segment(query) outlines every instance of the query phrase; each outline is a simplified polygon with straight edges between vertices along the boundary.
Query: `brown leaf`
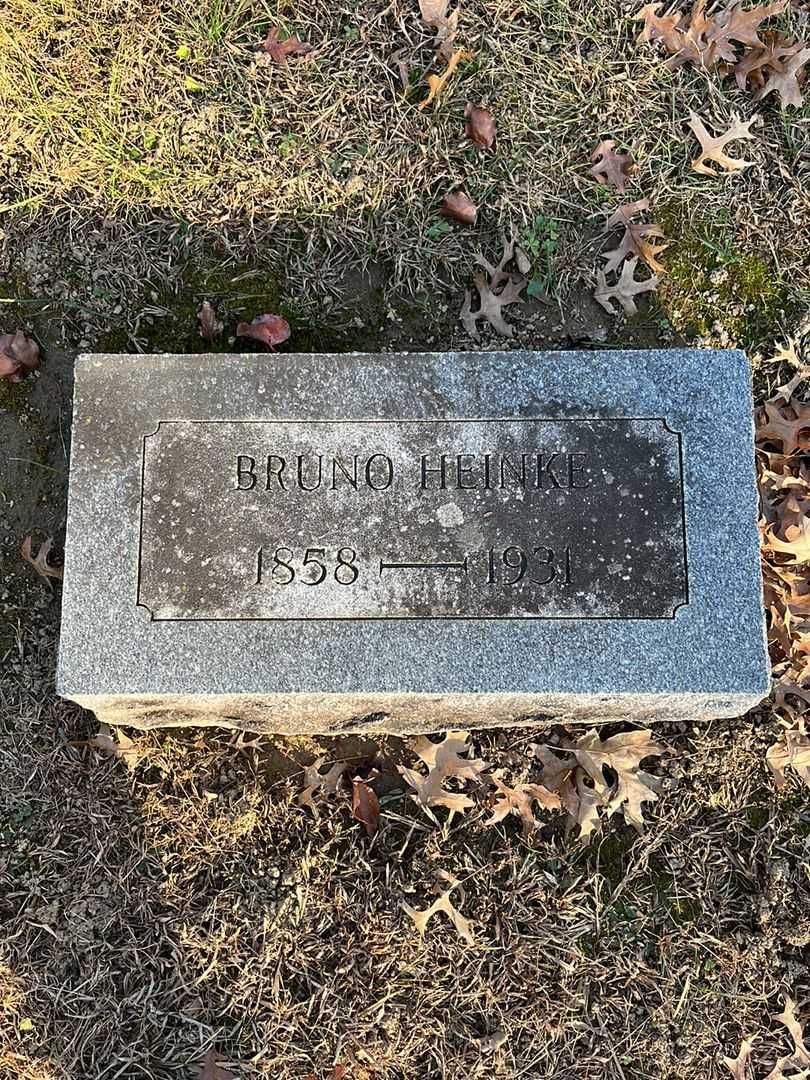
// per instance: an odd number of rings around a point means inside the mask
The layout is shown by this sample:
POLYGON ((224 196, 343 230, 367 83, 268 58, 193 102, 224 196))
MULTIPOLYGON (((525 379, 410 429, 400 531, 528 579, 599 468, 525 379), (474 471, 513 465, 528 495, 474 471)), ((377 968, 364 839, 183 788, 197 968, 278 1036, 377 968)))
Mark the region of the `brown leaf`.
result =
POLYGON ((803 48, 778 68, 774 67, 763 87, 757 95, 757 100, 764 98, 773 92, 778 92, 780 96, 781 106, 783 110, 789 106, 800 108, 804 102, 801 89, 805 76, 804 66, 810 61, 810 48, 803 48))
POLYGON ((460 320, 469 334, 474 338, 478 337, 477 322, 484 318, 501 336, 511 337, 515 329, 503 318, 503 308, 514 303, 523 303, 520 294, 528 281, 526 275, 510 271, 505 268, 515 257, 516 242, 514 236, 510 241, 505 241, 502 257, 496 268, 478 252, 476 262, 483 267, 490 279, 479 273, 474 275, 473 280, 479 295, 479 308, 472 312, 472 298, 469 290, 465 290, 465 301, 460 314, 460 320))
POLYGON ((682 47, 682 35, 678 30, 684 25, 684 20, 680 13, 661 16, 657 12, 663 5, 660 1, 646 4, 634 18, 639 19, 644 18, 645 25, 639 36, 640 41, 650 42, 659 41, 663 42, 668 51, 672 53, 678 53, 682 47))
POLYGON ((488 109, 468 102, 465 107, 465 133, 467 137, 473 144, 482 149, 491 149, 496 137, 496 124, 494 116, 488 109))
POLYGON ((744 1039, 741 1045, 740 1051, 736 1059, 731 1059, 727 1057, 723 1057, 723 1062, 730 1070, 735 1080, 749 1080, 748 1063, 756 1036, 749 1039, 744 1039))
POLYGON ((255 339, 265 344, 272 350, 275 345, 283 342, 291 337, 291 330, 287 321, 278 315, 270 314, 255 316, 251 323, 239 322, 236 332, 238 337, 247 337, 255 339))
MULTIPOLYGON (((452 42, 458 32, 459 11, 458 7, 450 16, 446 15, 450 0, 419 0, 420 11, 423 21, 437 31, 435 44, 452 42)), ((445 54, 445 59, 449 58, 445 54)))
POLYGON ((660 225, 635 223, 631 220, 634 215, 649 208, 649 201, 644 199, 618 209, 607 221, 606 231, 615 225, 623 224, 625 231, 621 243, 614 249, 603 254, 606 261, 604 269, 605 275, 617 271, 624 259, 634 256, 640 256, 655 273, 665 273, 666 269, 657 259, 657 255, 667 249, 668 244, 658 245, 652 242, 657 239, 666 239, 660 225))
POLYGON ((118 729, 114 732, 108 725, 101 723, 97 734, 92 737, 87 741, 87 745, 97 749, 106 756, 122 761, 130 770, 135 768, 143 755, 134 742, 123 732, 118 729))
POLYGON ((589 171, 604 185, 616 187, 622 194, 625 190, 628 176, 635 170, 631 153, 617 154, 614 149, 616 145, 615 140, 604 140, 597 145, 591 155, 591 161, 594 163, 589 171))
POLYGON ((444 787, 444 782, 449 779, 477 781, 481 773, 491 767, 485 761, 461 756, 471 749, 467 740, 470 733, 463 731, 448 732, 441 742, 435 743, 425 737, 419 737, 411 741, 410 747, 429 769, 427 775, 399 765, 398 771, 417 794, 410 797, 435 821, 431 808, 442 805, 453 813, 462 811, 474 805, 473 800, 462 794, 449 791, 444 787))
POLYGON ((486 821, 485 825, 494 825, 513 812, 521 818, 524 837, 528 837, 532 831, 540 827, 542 823, 534 818, 533 803, 538 801, 544 809, 560 809, 562 804, 559 793, 550 791, 542 785, 527 783, 511 788, 502 782, 497 776, 493 775, 490 780, 497 788, 496 800, 493 805, 491 818, 486 821))
POLYGON ((51 565, 48 561, 48 557, 53 545, 52 538, 48 538, 43 542, 35 557, 32 553, 32 535, 28 534, 24 539, 21 546, 21 554, 24 560, 34 567, 37 573, 46 580, 50 578, 63 580, 63 568, 51 565))
POLYGON ((786 37, 776 34, 768 34, 766 38, 764 47, 749 49, 733 68, 737 85, 741 90, 745 90, 750 79, 755 88, 762 91, 768 71, 784 71, 783 61, 801 51, 804 46, 802 42, 792 42, 786 37))
POLYGON ((208 1051, 203 1062, 200 1066, 197 1075, 196 1080, 238 1080, 234 1074, 217 1063, 217 1055, 213 1045, 208 1051))
POLYGON ((800 719, 796 728, 783 731, 778 742, 769 748, 766 754, 766 761, 775 781, 776 787, 781 788, 786 783, 785 768, 792 767, 805 785, 810 786, 810 740, 805 731, 804 721, 800 719))
POLYGON ((448 81, 456 69, 461 60, 468 60, 473 58, 473 54, 460 47, 452 53, 447 62, 447 66, 441 75, 427 75, 427 81, 429 90, 428 95, 423 101, 419 103, 419 108, 423 109, 435 101, 444 89, 448 81))
POLYGON ((202 304, 197 315, 200 336, 205 340, 212 343, 222 333, 223 327, 222 322, 218 319, 214 308, 210 302, 206 300, 202 304))
POLYGON ((734 115, 732 125, 724 134, 714 137, 710 135, 703 121, 694 111, 690 111, 689 124, 701 144, 701 154, 691 162, 692 169, 699 173, 715 177, 719 174, 706 163, 712 160, 727 172, 738 172, 754 164, 742 159, 731 158, 724 153, 725 146, 732 141, 756 138, 749 129, 760 119, 757 113, 749 120, 744 122, 734 115))
POLYGON ((450 895, 455 888, 460 887, 460 883, 452 875, 440 871, 441 876, 450 882, 450 888, 440 894, 437 900, 426 909, 422 910, 414 909, 404 902, 400 905, 413 921, 421 936, 424 936, 428 923, 434 914, 441 912, 446 913, 457 932, 469 945, 474 945, 475 941, 470 922, 462 916, 450 901, 450 895))
POLYGON ((475 225, 477 218, 477 208, 466 193, 462 189, 445 195, 441 205, 440 212, 443 217, 455 220, 466 225, 475 225))
POLYGON ((616 300, 627 315, 635 315, 638 309, 634 299, 637 295, 658 289, 659 279, 655 275, 642 281, 636 281, 635 276, 635 269, 638 262, 638 257, 626 259, 617 284, 608 285, 605 272, 601 270, 597 270, 597 289, 594 296, 598 303, 611 315, 617 314, 612 302, 616 300))
POLYGON ((261 51, 268 53, 275 62, 282 65, 286 64, 288 56, 304 56, 313 51, 314 46, 308 43, 301 42, 297 35, 293 35, 283 40, 279 40, 281 30, 277 27, 272 27, 268 32, 265 40, 259 47, 261 51))
POLYGON ((0 335, 0 380, 15 383, 20 382, 40 366, 40 350, 36 342, 21 330, 17 330, 13 335, 9 333, 0 335))
POLYGON ((602 741, 596 729, 592 729, 570 746, 578 763, 592 779, 596 795, 600 797, 608 815, 620 812, 628 823, 640 830, 643 826, 642 803, 657 800, 655 789, 659 781, 640 769, 640 762, 646 758, 661 756, 666 749, 653 741, 651 729, 621 733, 602 741), (605 776, 604 767, 608 767, 616 776, 610 784, 605 776))
POLYGON ((717 58, 732 63, 738 58, 733 43, 760 49, 764 43, 759 36, 759 27, 764 20, 783 11, 787 5, 787 0, 776 0, 776 2, 757 6, 748 10, 743 10, 741 3, 732 3, 727 9, 722 9, 715 15, 708 35, 717 58))
POLYGON ((341 778, 349 767, 348 762, 340 762, 333 764, 325 774, 320 771, 326 759, 325 757, 319 757, 310 765, 303 767, 303 779, 304 787, 296 801, 299 806, 308 807, 316 819, 320 816, 318 806, 314 796, 317 794, 321 800, 328 796, 336 794, 341 778))
POLYGON ((353 781, 352 808, 352 816, 364 825, 368 836, 373 836, 378 831, 380 812, 379 802, 373 789, 363 780, 356 777, 353 781))

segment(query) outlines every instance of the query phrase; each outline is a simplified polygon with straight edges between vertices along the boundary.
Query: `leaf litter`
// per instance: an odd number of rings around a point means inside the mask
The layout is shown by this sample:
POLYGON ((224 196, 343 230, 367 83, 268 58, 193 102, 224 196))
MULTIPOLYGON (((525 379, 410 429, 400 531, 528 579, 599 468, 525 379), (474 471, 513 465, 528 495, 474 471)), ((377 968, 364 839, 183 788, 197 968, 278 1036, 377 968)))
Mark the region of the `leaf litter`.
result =
MULTIPOLYGON (((802 1080, 810 1075, 810 1054, 804 1040, 804 1029, 798 1018, 796 1003, 791 996, 786 994, 784 998, 784 1010, 773 1018, 787 1029, 793 1044, 792 1050, 786 1055, 779 1058, 764 1080, 802 1080)), ((739 1052, 736 1058, 723 1057, 723 1062, 730 1071, 735 1080, 754 1080, 753 1069, 749 1068, 757 1035, 743 1038, 739 1052)))
MULTIPOLYGON (((786 768, 791 767, 803 783, 810 786, 810 741, 806 727, 810 711, 810 469, 807 452, 810 447, 810 405, 798 396, 808 373, 802 366, 756 413, 756 433, 760 502, 760 527, 767 633, 774 678, 774 705, 783 729, 778 740, 767 752, 766 760, 777 787, 786 784, 786 768)), ((794 343, 790 342, 776 357, 799 363, 794 343)))
POLYGON ((764 21, 785 11, 789 0, 781 0, 744 9, 742 3, 734 2, 716 6, 710 15, 706 14, 706 0, 698 0, 689 12, 660 13, 663 2, 647 3, 635 17, 644 21, 639 41, 661 45, 670 56, 666 66, 677 69, 689 63, 705 70, 716 69, 723 76, 734 75, 741 90, 746 88, 750 76, 755 100, 760 100, 775 91, 779 94, 782 109, 801 106, 803 101, 801 89, 806 77, 806 66, 810 58, 806 44, 760 28, 764 21))
POLYGON ((474 806, 474 801, 462 793, 449 790, 444 784, 449 781, 478 781, 483 773, 491 767, 487 762, 466 756, 471 749, 468 731, 450 731, 438 744, 425 737, 418 737, 409 743, 410 748, 428 769, 427 774, 402 766, 398 766, 399 772, 415 793, 409 797, 435 822, 433 808, 441 806, 451 811, 451 816, 474 806))

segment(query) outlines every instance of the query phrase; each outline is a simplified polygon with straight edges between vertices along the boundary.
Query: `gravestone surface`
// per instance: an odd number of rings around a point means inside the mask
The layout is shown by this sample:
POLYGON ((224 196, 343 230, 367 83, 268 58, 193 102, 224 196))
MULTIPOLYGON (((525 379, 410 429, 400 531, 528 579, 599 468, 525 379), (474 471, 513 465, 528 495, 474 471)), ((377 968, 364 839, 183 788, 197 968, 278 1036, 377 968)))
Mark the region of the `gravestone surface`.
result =
POLYGON ((290 355, 84 356, 77 366, 58 690, 109 721, 144 726, 201 723, 292 733, 381 729, 404 732, 537 721, 551 717, 588 722, 736 716, 756 704, 769 689, 756 524, 752 405, 746 359, 740 352, 676 350, 643 352, 290 355))

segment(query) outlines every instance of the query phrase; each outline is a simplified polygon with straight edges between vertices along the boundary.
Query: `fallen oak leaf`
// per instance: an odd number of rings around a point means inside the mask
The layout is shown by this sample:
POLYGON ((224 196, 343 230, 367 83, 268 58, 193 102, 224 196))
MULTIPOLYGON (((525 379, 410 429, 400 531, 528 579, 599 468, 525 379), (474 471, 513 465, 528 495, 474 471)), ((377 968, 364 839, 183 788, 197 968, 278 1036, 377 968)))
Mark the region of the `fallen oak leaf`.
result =
POLYGON ((641 761, 650 757, 660 757, 667 749, 652 740, 652 731, 648 729, 620 733, 602 741, 597 730, 593 728, 568 747, 593 782, 595 791, 602 799, 608 816, 621 811, 627 821, 640 830, 643 825, 641 803, 656 800, 657 779, 639 768, 641 761), (603 771, 606 766, 616 777, 610 784, 603 771))
POLYGON ((472 59, 474 55, 461 47, 453 52, 447 62, 447 66, 441 75, 432 74, 427 76, 428 90, 428 96, 419 104, 418 108, 423 109, 435 101, 444 88, 461 61, 472 59))
POLYGON ((649 42, 662 41, 670 53, 678 53, 682 47, 682 35, 679 31, 685 21, 680 13, 663 16, 658 14, 658 9, 663 6, 660 1, 646 4, 636 15, 635 19, 644 19, 645 24, 639 36, 639 41, 649 42))
POLYGON ((277 27, 270 28, 264 41, 259 47, 260 50, 270 55, 273 61, 282 65, 286 64, 288 56, 304 56, 313 51, 314 46, 300 40, 296 34, 279 41, 281 30, 277 27))
POLYGON ((465 300, 460 316, 461 321, 468 333, 474 338, 478 337, 477 323, 481 318, 486 319, 496 332, 505 337, 513 337, 514 327, 503 318, 502 311, 504 307, 514 303, 524 303, 520 295, 527 282, 523 276, 516 281, 511 281, 497 294, 492 291, 483 274, 474 274, 473 281, 478 292, 480 301, 479 307, 474 313, 471 308, 472 298, 470 290, 465 290, 465 300))
POLYGON ((482 149, 491 149, 496 137, 496 123, 493 113, 484 107, 474 105, 468 102, 465 107, 465 133, 467 137, 473 144, 482 149))
POLYGON ((23 381, 29 374, 40 366, 40 352, 38 344, 20 329, 13 334, 8 333, 0 335, 0 379, 14 384, 23 381))
POLYGON ((605 272, 597 269, 597 287, 594 296, 598 303, 611 315, 617 314, 611 301, 616 300, 627 315, 635 315, 638 309, 634 298, 640 294, 656 290, 660 281, 656 275, 642 281, 636 281, 635 276, 635 269, 639 260, 637 256, 626 260, 619 278, 615 285, 608 285, 605 272))
POLYGON ((756 1036, 749 1038, 743 1039, 739 1053, 737 1058, 733 1059, 724 1056, 722 1059, 724 1064, 729 1068, 735 1080, 748 1080, 748 1062, 751 1055, 756 1036))
POLYGON ((636 213, 649 209, 649 200, 644 199, 620 208, 607 221, 605 231, 619 224, 623 225, 625 230, 622 240, 616 248, 604 253, 606 263, 603 269, 606 274, 617 271, 623 260, 634 255, 640 256, 655 273, 666 273, 666 268, 658 261, 657 256, 669 247, 668 243, 659 245, 652 242, 657 239, 665 239, 664 233, 660 226, 654 223, 642 224, 636 223, 631 220, 636 213))
POLYGON ((32 553, 33 536, 29 533, 23 540, 20 551, 23 559, 30 564, 43 579, 47 580, 51 578, 63 580, 63 568, 48 563, 48 556, 53 546, 52 538, 47 538, 40 546, 35 557, 32 553))
POLYGON ((524 783, 511 788, 500 780, 497 776, 493 775, 490 781, 498 788, 492 810, 492 815, 484 824, 488 826, 496 824, 512 813, 520 817, 524 837, 528 837, 532 831, 540 827, 541 823, 534 817, 533 802, 538 802, 546 809, 561 809, 561 796, 538 784, 524 783))
POLYGON ((778 69, 772 70, 765 84, 756 96, 759 101, 775 91, 779 93, 782 111, 789 106, 800 108, 804 102, 801 87, 804 76, 803 68, 810 60, 810 48, 805 48, 793 56, 778 69))
MULTIPOLYGON (((459 11, 458 7, 450 16, 446 15, 450 0, 419 0, 420 12, 423 22, 437 31, 435 44, 451 42, 456 36, 458 29, 459 11)), ((443 54, 445 59, 448 59, 447 55, 443 54)))
POLYGON ((363 779, 355 777, 353 781, 352 806, 352 815, 354 819, 362 823, 369 837, 374 836, 379 827, 380 808, 376 793, 363 779))
POLYGON ((400 906, 413 921, 421 937, 424 937, 428 922, 438 912, 446 913, 457 932, 468 944, 474 945, 475 941, 470 922, 455 907, 450 900, 450 896, 454 889, 460 886, 460 882, 452 875, 440 870, 440 874, 451 886, 439 896, 427 909, 421 910, 413 908, 404 902, 400 906))
POLYGON ((217 317, 214 307, 209 301, 204 300, 197 314, 200 335, 205 341, 212 342, 222 333, 223 327, 223 323, 217 317))
POLYGON ((319 816, 318 807, 314 797, 316 793, 323 797, 336 794, 342 777, 349 767, 348 762, 340 762, 333 764, 326 774, 320 772, 326 758, 322 756, 303 769, 303 777, 304 787, 296 801, 299 806, 309 808, 316 820, 319 816))
POLYGON ((772 3, 756 6, 748 10, 743 10, 741 3, 734 3, 714 16, 708 36, 717 58, 733 63, 738 58, 732 42, 753 48, 762 48, 764 43, 759 36, 759 27, 764 20, 785 10, 788 0, 776 0, 772 3))
POLYGON ((214 1047, 212 1045, 209 1049, 198 1071, 196 1080, 237 1080, 235 1074, 226 1069, 217 1062, 217 1055, 214 1047))
POLYGON ((636 171, 631 153, 617 154, 614 149, 616 145, 615 140, 602 140, 591 154, 592 165, 590 170, 597 180, 607 186, 615 186, 621 194, 625 191, 628 176, 636 171))
POLYGON ((732 141, 756 138, 749 129, 760 119, 757 113, 749 120, 744 122, 737 116, 733 116, 731 126, 723 135, 711 136, 700 116, 691 109, 690 114, 689 125, 701 144, 701 154, 690 163, 693 171, 717 178, 718 172, 706 163, 712 160, 728 173, 738 172, 754 164, 742 159, 732 158, 724 153, 725 146, 732 141))
POLYGON ((425 737, 417 737, 411 741, 410 748, 429 769, 426 775, 403 766, 398 766, 399 772, 416 793, 410 797, 423 809, 432 820, 436 820, 432 812, 433 807, 442 806, 451 811, 451 815, 474 806, 474 801, 464 794, 449 791, 443 786, 445 780, 452 778, 468 781, 478 780, 481 773, 491 767, 484 760, 460 756, 469 752, 468 732, 462 731, 448 732, 441 742, 436 743, 425 737))
POLYGON ((801 42, 792 42, 786 37, 777 34, 768 36, 763 48, 749 50, 732 68, 738 88, 745 91, 749 79, 760 92, 765 84, 765 76, 769 67, 779 71, 783 66, 783 61, 801 51, 805 45, 801 42))
POLYGON ((789 766, 795 770, 804 784, 810 787, 810 740, 806 733, 804 721, 800 719, 796 728, 789 728, 782 732, 778 742, 772 745, 766 753, 766 762, 778 789, 786 784, 785 769, 789 766))
POLYGON ((443 217, 454 220, 466 225, 475 225, 477 218, 477 207, 462 189, 449 193, 444 196, 439 212, 443 217))
POLYGON ((291 337, 291 330, 287 321, 278 315, 270 314, 255 316, 251 323, 239 322, 236 331, 237 337, 249 337, 264 343, 272 350, 275 345, 283 342, 291 337))

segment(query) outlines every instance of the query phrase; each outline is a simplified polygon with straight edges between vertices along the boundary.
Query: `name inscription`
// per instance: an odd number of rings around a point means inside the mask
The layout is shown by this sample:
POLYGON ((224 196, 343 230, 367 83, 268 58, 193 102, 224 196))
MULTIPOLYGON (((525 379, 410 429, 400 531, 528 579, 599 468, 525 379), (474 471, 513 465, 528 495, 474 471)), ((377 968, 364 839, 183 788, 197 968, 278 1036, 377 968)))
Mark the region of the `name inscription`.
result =
POLYGON ((143 441, 143 471, 137 601, 156 620, 493 618, 670 618, 688 599, 680 436, 660 418, 571 420, 163 421, 143 441))

